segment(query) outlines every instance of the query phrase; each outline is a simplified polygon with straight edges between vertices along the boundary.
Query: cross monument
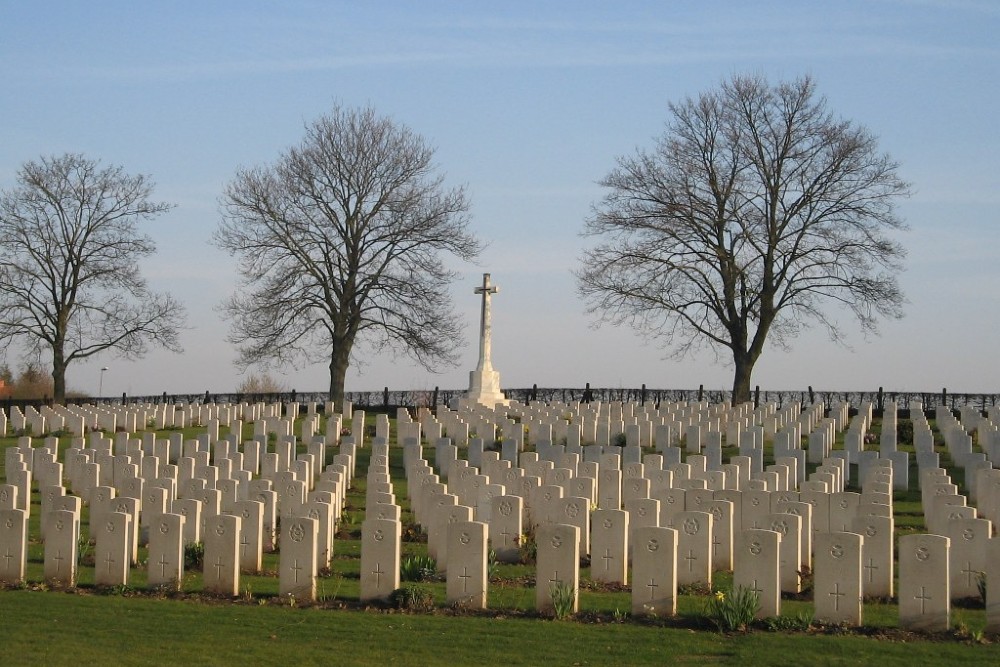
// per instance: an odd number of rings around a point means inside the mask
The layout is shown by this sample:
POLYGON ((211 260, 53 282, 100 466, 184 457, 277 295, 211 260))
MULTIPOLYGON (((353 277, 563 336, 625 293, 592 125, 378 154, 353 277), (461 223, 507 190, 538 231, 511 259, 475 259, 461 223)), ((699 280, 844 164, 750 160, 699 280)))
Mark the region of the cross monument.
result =
POLYGON ((476 370, 470 372, 470 386, 467 396, 470 401, 493 407, 498 404, 506 405, 508 402, 501 391, 499 372, 493 369, 491 361, 491 295, 499 293, 499 288, 491 283, 489 273, 484 273, 482 285, 475 288, 474 293, 482 295, 480 343, 479 348, 479 360, 476 370))

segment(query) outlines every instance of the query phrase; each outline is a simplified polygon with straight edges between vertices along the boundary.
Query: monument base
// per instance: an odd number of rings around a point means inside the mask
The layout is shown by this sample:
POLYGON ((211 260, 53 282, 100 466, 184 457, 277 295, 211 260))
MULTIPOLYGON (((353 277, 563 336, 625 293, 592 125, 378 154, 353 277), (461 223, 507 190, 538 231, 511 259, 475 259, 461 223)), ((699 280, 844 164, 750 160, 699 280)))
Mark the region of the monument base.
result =
POLYGON ((467 399, 472 402, 491 407, 498 405, 508 405, 509 401, 500 390, 500 372, 490 369, 478 369, 470 372, 470 387, 467 393, 467 399))

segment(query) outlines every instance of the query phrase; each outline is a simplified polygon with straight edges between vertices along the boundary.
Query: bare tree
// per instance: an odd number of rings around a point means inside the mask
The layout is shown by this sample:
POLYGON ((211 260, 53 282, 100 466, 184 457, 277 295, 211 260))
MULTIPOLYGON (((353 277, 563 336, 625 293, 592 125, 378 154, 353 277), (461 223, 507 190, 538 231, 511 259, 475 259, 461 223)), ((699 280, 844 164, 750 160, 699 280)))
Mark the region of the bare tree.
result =
POLYGON ((151 200, 153 185, 148 177, 127 175, 120 166, 105 166, 75 153, 26 163, 17 174, 17 186, 0 194, 0 341, 22 341, 30 355, 51 355, 54 400, 61 402, 66 398, 65 372, 71 363, 110 350, 130 359, 144 355, 150 342, 180 352, 176 334, 184 319, 184 309, 168 295, 151 293, 139 272, 138 261, 156 250, 151 239, 138 233, 137 224, 167 211, 171 206, 151 200))
POLYGON ((468 261, 478 256, 480 244, 467 230, 467 202, 463 189, 446 189, 432 162, 433 150, 411 130, 377 114, 371 109, 338 108, 307 126, 302 144, 285 152, 273 165, 240 171, 222 196, 223 218, 215 236, 217 245, 239 258, 241 275, 238 291, 222 308, 233 324, 230 339, 240 350, 238 365, 283 364, 300 358, 329 362, 331 399, 342 408, 346 374, 356 342, 366 342, 376 351, 386 349, 409 354, 428 369, 439 362, 454 363, 461 330, 451 308, 447 287, 455 275, 440 260, 444 252, 468 261))
POLYGON ((264 372, 259 374, 251 373, 240 382, 236 389, 237 394, 269 394, 284 393, 288 391, 287 385, 268 373, 264 372))
POLYGON ((579 291, 600 321, 633 326, 680 357, 703 346, 730 353, 734 368, 733 403, 749 400, 752 371, 768 340, 783 346, 810 322, 822 325, 834 340, 841 334, 825 307, 836 303, 854 313, 864 330, 875 331, 878 316, 901 317, 904 298, 896 279, 905 251, 890 235, 906 226, 895 215, 895 203, 909 188, 897 175, 898 164, 878 150, 876 138, 866 129, 834 117, 808 77, 772 86, 764 78, 735 76, 717 89, 669 107, 671 118, 654 149, 623 158, 601 184, 609 190, 586 223, 585 234, 601 240, 584 254, 577 276, 579 291))

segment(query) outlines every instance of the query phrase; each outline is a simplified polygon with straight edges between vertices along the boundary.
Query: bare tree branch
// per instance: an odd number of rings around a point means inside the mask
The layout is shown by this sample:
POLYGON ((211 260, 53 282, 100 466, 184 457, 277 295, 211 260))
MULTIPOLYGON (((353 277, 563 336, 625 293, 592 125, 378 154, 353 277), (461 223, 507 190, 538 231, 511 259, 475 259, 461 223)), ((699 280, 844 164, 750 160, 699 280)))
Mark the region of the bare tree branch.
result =
POLYGON ((65 372, 70 363, 110 350, 129 358, 141 357, 152 343, 180 352, 177 336, 184 319, 184 309, 168 295, 151 293, 138 270, 138 260, 156 251, 152 239, 138 234, 137 223, 153 218, 171 208, 168 204, 151 201, 153 185, 147 177, 127 175, 120 166, 103 167, 82 155, 68 154, 26 163, 18 173, 16 187, 0 194, 0 341, 22 340, 32 354, 51 353, 55 401, 65 399, 65 372))
POLYGON ((878 150, 876 138, 865 129, 833 117, 809 78, 771 86, 763 78, 736 76, 701 97, 670 105, 671 121, 653 149, 618 159, 618 166, 601 183, 609 190, 586 223, 584 234, 600 240, 584 254, 577 276, 578 290, 599 322, 630 325, 682 356, 703 346, 729 351, 734 363, 734 402, 749 398, 751 372, 767 340, 783 346, 809 323, 819 323, 835 338, 838 327, 822 307, 829 302, 849 308, 864 330, 874 331, 879 317, 901 317, 904 298, 896 278, 906 251, 887 234, 906 227, 895 215, 895 202, 909 190, 897 174, 898 165, 878 150))
POLYGON ((331 398, 341 406, 346 373, 355 343, 363 340, 376 350, 387 349, 407 353, 429 369, 438 363, 454 363, 462 332, 450 306, 447 288, 454 276, 439 259, 444 252, 469 261, 480 253, 480 243, 468 232, 467 202, 463 188, 447 189, 432 160, 433 152, 418 135, 369 109, 337 109, 307 126, 303 143, 285 152, 273 165, 240 171, 222 195, 223 218, 215 234, 215 243, 240 260, 240 286, 222 309, 232 324, 230 339, 240 350, 239 365, 286 364, 300 358, 330 360, 331 398))

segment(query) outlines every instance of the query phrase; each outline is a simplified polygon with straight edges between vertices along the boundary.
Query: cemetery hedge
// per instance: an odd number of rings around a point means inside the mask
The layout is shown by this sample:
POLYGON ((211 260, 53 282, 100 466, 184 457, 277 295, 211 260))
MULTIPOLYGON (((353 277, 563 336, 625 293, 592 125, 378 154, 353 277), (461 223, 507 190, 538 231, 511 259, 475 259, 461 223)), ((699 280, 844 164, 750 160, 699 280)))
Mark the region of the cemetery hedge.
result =
MULTIPOLYGON (((755 623, 748 633, 718 633, 704 617, 708 591, 682 591, 676 618, 638 620, 621 611, 630 609, 629 589, 595 583, 581 567, 580 613, 563 622, 540 617, 534 611, 533 568, 529 565, 500 565, 491 578, 488 612, 467 612, 446 607, 443 580, 411 584, 429 592, 436 603, 431 613, 417 613, 359 603, 360 524, 365 496, 364 477, 359 474, 348 498, 348 509, 339 527, 331 569, 321 574, 317 604, 293 604, 278 597, 277 556, 266 555, 263 575, 242 575, 238 599, 222 599, 203 593, 200 573, 187 571, 181 593, 167 594, 147 588, 144 567, 132 567, 129 586, 109 590, 93 587, 93 564, 83 564, 76 589, 58 591, 42 578, 42 546, 38 542, 38 491, 33 492, 27 582, 0 590, 0 665, 38 664, 67 666, 95 660, 105 664, 234 664, 238 662, 359 665, 380 664, 448 665, 484 663, 519 664, 637 665, 695 661, 707 664, 931 664, 996 664, 1000 658, 1000 644, 982 635, 986 615, 979 604, 952 607, 952 631, 928 635, 900 631, 895 603, 871 600, 865 604, 865 626, 852 629, 808 623, 812 610, 809 594, 783 597, 781 619, 755 623)), ((393 447, 391 461, 394 487, 403 507, 403 556, 426 554, 426 540, 413 525, 406 498, 401 450, 393 447)), ((924 530, 918 491, 896 495, 897 535, 924 530)), ((366 468, 369 449, 359 450, 358 470, 366 468)), ((724 588, 732 579, 722 573, 715 585, 724 588)), ((4 438, 0 449, 16 444, 16 438, 4 438)), ((199 430, 187 429, 186 438, 199 430)))

